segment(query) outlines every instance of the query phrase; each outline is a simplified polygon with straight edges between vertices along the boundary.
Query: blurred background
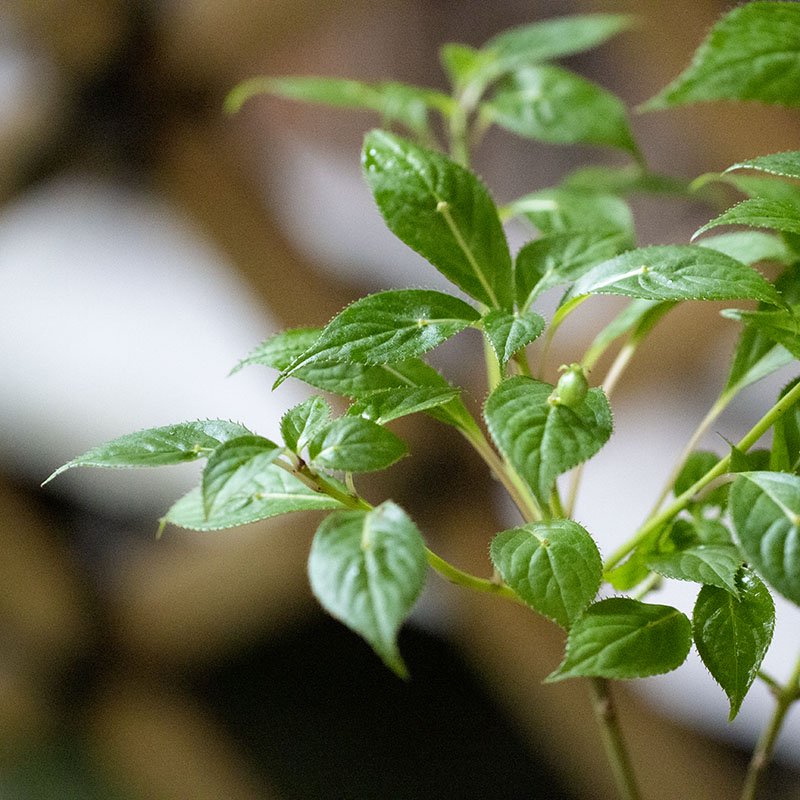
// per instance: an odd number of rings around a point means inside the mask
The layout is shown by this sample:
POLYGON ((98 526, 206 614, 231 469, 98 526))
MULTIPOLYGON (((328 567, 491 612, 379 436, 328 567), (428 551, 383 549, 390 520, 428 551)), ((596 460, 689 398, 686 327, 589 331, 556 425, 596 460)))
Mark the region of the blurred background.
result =
MULTIPOLYGON (((567 64, 637 105, 681 71, 709 26, 731 3, 708 0, 661 2, 452 1, 172 0, 6 0, 0 31, 0 499, 0 797, 12 800, 226 798, 602 798, 614 795, 581 683, 540 686, 561 658, 562 634, 522 609, 457 590, 434 577, 400 642, 414 680, 397 682, 357 638, 323 615, 309 594, 304 565, 317 517, 304 514, 210 535, 171 530, 155 541, 156 519, 198 478, 195 467, 127 472, 73 471, 41 490, 38 485, 54 468, 97 443, 142 428, 207 417, 235 418, 265 436, 276 436, 280 413, 306 396, 292 381, 271 395, 272 374, 255 367, 226 379, 231 367, 266 336, 285 327, 323 324, 346 303, 367 290, 406 285, 442 286, 436 273, 385 230, 359 172, 360 137, 377 119, 261 97, 233 118, 221 113, 223 97, 240 80, 258 74, 317 74, 374 80, 395 79, 446 89, 436 50, 448 40, 476 46, 506 27, 580 11, 633 11, 640 26, 567 64)), ((663 322, 614 396, 617 435, 589 469, 578 515, 607 551, 629 535, 652 503, 678 452, 725 380, 717 362, 729 353, 738 331, 712 305, 688 304, 663 322), (622 507, 608 504, 633 482, 637 493, 622 507)), ((770 711, 771 699, 757 686, 732 727, 722 693, 696 661, 635 694, 619 691, 621 711, 649 798, 734 797, 753 738, 770 711)), ((415 454, 363 489, 376 502, 389 495, 406 507, 442 556, 484 575, 489 537, 515 521, 481 466, 455 435, 425 417, 398 427, 415 454)), ((653 169, 688 178, 757 154, 797 148, 800 116, 782 109, 716 105, 636 116, 632 124, 653 169)), ((600 149, 543 146, 493 130, 475 155, 475 166, 501 203, 549 184, 580 163, 620 163, 600 149)), ((714 212, 700 203, 644 198, 633 205, 642 243, 683 242, 714 212)), ((705 443, 715 447, 747 430, 787 376, 754 388, 725 414, 705 443)), ((765 797, 799 798, 796 711, 787 728, 765 797)), ((436 354, 438 366, 467 388, 476 407, 484 392, 459 340, 436 354)), ((770 652, 769 669, 784 675, 800 643, 798 616, 779 608, 782 648, 770 652)), ((595 330, 570 330, 552 363, 576 360, 595 330)), ((593 312, 599 324, 620 306, 602 297, 593 312)), ((693 597, 665 591, 660 596, 689 610, 693 597)), ((531 233, 512 229, 515 247, 531 233)))

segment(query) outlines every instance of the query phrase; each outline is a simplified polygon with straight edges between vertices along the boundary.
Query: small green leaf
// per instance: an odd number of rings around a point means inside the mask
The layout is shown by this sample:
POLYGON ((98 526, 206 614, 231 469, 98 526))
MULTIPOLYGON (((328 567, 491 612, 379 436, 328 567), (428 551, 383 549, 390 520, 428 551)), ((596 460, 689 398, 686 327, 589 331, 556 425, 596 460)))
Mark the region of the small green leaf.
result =
POLYGON ((625 106, 616 96, 587 80, 566 70, 549 64, 518 69, 500 87, 491 99, 481 105, 481 113, 493 122, 521 136, 555 144, 586 143, 620 148, 634 154, 638 151, 629 128, 625 106))
POLYGON ((215 505, 225 505, 229 499, 241 494, 252 495, 260 489, 259 474, 281 454, 282 448, 269 440, 259 436, 247 435, 230 440, 218 446, 210 455, 202 476, 202 485, 203 505, 206 515, 210 516, 215 505))
POLYGON ((385 364, 403 361, 432 349, 479 319, 479 313, 462 300, 436 291, 416 289, 386 291, 364 297, 342 310, 324 329, 311 346, 284 369, 276 382, 276 386, 299 369, 315 362, 338 361, 350 361, 366 364, 385 364))
POLYGON ((416 526, 399 506, 388 501, 371 511, 343 511, 330 515, 318 529, 311 548, 308 565, 311 587, 318 600, 327 611, 365 639, 388 666, 401 677, 407 677, 407 670, 398 650, 396 640, 398 630, 413 606, 424 585, 427 565, 424 542, 416 526))
POLYGON ((375 130, 366 136, 362 157, 364 174, 386 223, 395 235, 427 259, 445 276, 471 296, 491 307, 511 309, 513 301, 511 256, 495 205, 485 187, 476 176, 440 153, 422 148, 387 132, 375 130))
MULTIPOLYGON (((800 467, 800 404, 796 404, 778 419, 773 426, 773 438, 770 456, 769 467, 770 471, 797 472, 800 467)), ((787 385, 780 393, 781 398, 798 383, 798 378, 787 385)))
POLYGON ((625 249, 625 239, 620 233, 587 233, 575 232, 548 235, 528 243, 520 249, 515 262, 515 278, 518 307, 525 309, 544 291, 555 286, 572 282, 591 267, 614 256, 625 249))
POLYGON ((681 246, 648 246, 630 251, 595 266, 578 279, 568 294, 567 299, 587 294, 618 294, 650 300, 678 300, 697 299, 710 300, 750 298, 778 304, 778 296, 773 287, 755 270, 719 252, 691 245, 681 246))
POLYGON ((595 542, 586 530, 571 520, 561 519, 548 522, 530 523, 522 527, 504 531, 492 540, 490 552, 492 561, 506 582, 528 605, 565 628, 569 627, 594 598, 600 586, 602 575, 602 561, 595 542))
POLYGON ((647 559, 647 565, 652 571, 669 578, 706 584, 723 589, 737 597, 739 593, 736 581, 736 576, 743 562, 742 556, 734 545, 714 544, 696 546, 666 554, 652 554, 647 559))
POLYGON ((516 376, 502 381, 487 400, 484 413, 490 433, 498 446, 543 504, 547 502, 556 477, 593 456, 609 438, 612 430, 612 418, 606 397, 601 389, 591 389, 583 401, 573 408, 549 402, 554 386, 522 376, 516 376))
POLYGON ((545 326, 545 321, 539 314, 529 311, 515 313, 493 310, 486 314, 482 320, 483 331, 502 367, 512 358, 514 354, 533 341, 541 334, 545 326))
POLYGON ((360 416, 382 425, 398 418, 422 411, 430 410, 448 403, 458 397, 459 389, 448 388, 426 387, 395 388, 376 391, 356 401, 347 411, 348 416, 360 416))
POLYGON ((739 473, 731 488, 729 502, 735 534, 750 564, 764 580, 793 603, 800 605, 800 476, 764 471, 739 473))
POLYGON ((690 66, 672 83, 644 106, 647 110, 709 100, 756 100, 763 103, 793 106, 800 105, 800 6, 793 2, 752 2, 733 9, 716 24, 696 53, 690 66))
POLYGON ((626 598, 610 598, 591 605, 575 622, 570 630, 567 641, 566 656, 560 667, 545 680, 550 682, 576 677, 600 677, 612 679, 633 679, 665 673, 675 669, 685 661, 691 646, 691 624, 684 614, 671 606, 648 604, 626 598))
POLYGON ((676 497, 682 494, 692 486, 719 462, 720 458, 715 452, 698 450, 691 453, 683 465, 675 481, 673 489, 673 493, 676 497))
POLYGON ((327 425, 331 416, 331 407, 324 399, 318 396, 314 396, 290 409, 282 416, 280 423, 281 432, 285 445, 294 453, 299 454, 311 438, 327 425))
POLYGON ((319 467, 356 473, 382 470, 407 454, 407 448, 403 441, 394 434, 376 423, 362 417, 350 416, 335 420, 315 435, 308 444, 308 451, 311 462, 319 467))
POLYGON ((775 619, 774 605, 770 593, 757 576, 744 568, 739 582, 740 590, 738 597, 725 590, 711 586, 704 586, 697 597, 693 614, 693 635, 699 655, 711 674, 728 696, 730 703, 729 720, 733 720, 739 711, 742 702, 754 680, 772 639, 775 619))
POLYGON ((800 209, 792 203, 781 200, 774 200, 756 197, 744 200, 713 219, 694 232, 693 239, 709 229, 723 225, 744 225, 757 228, 765 228, 794 233, 800 233, 800 209))
POLYGON ((289 76, 280 78, 268 77, 257 77, 243 82, 233 89, 226 99, 225 108, 228 113, 237 112, 248 99, 260 94, 270 94, 290 99, 342 108, 367 110, 380 114, 385 123, 400 122, 416 133, 426 134, 429 110, 437 110, 446 116, 452 111, 455 102, 446 95, 430 89, 394 82, 368 83, 352 80, 325 77, 289 76))
POLYGON ((795 257, 783 241, 777 236, 757 231, 739 231, 730 233, 703 238, 696 243, 700 246, 709 248, 725 254, 745 264, 750 265, 766 261, 788 264, 794 261, 795 257))
POLYGON ((442 46, 439 51, 440 61, 453 87, 457 90, 462 90, 474 78, 491 71, 497 60, 494 54, 486 52, 458 43, 449 43, 442 46))
MULTIPOLYGON (((800 358, 800 305, 794 305, 787 309, 752 311, 746 311, 738 309, 723 309, 722 316, 739 321, 756 330, 767 341, 781 345, 795 358, 800 358)), ((770 372, 790 361, 786 359, 784 354, 771 352, 764 344, 763 339, 758 339, 755 344, 764 354, 758 365, 761 371, 768 367, 770 372), (766 365, 762 362, 767 356, 771 359, 766 365)))
POLYGON ((724 172, 740 169, 749 169, 787 178, 800 179, 800 151, 788 151, 754 158, 733 164, 724 172))
POLYGON ((623 237, 625 247, 632 246, 634 239, 634 224, 629 206, 623 199, 615 195, 557 187, 538 191, 515 200, 503 211, 507 218, 524 216, 544 235, 569 232, 589 232, 595 234, 617 233, 623 237))
POLYGON ((646 171, 638 164, 627 164, 623 166, 593 165, 578 168, 567 175, 560 184, 563 188, 575 190, 625 196, 636 193, 685 197, 691 196, 688 182, 674 177, 646 171))
POLYGON ((66 470, 76 467, 100 467, 123 468, 151 467, 177 464, 206 457, 220 444, 230 439, 250 434, 246 428, 239 424, 223 420, 200 420, 140 431, 126 435, 91 449, 60 467, 47 478, 47 483, 66 470))
POLYGON ((309 488, 285 470, 272 463, 254 476, 246 491, 227 497, 223 503, 216 503, 207 517, 205 512, 201 487, 195 488, 174 504, 163 518, 162 522, 197 531, 210 531, 236 527, 291 512, 336 509, 342 508, 342 504, 333 498, 309 488))

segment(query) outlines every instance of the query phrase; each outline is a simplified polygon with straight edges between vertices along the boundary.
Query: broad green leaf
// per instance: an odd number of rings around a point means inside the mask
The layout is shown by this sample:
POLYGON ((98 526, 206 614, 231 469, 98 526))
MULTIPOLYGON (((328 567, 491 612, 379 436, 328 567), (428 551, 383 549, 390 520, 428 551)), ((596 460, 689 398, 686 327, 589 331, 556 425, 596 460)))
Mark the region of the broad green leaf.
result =
POLYGON ((638 164, 627 164, 622 166, 592 165, 578 168, 568 174, 561 182, 562 188, 591 192, 625 196, 636 193, 685 197, 690 196, 689 183, 674 177, 646 171, 638 164))
POLYGON ((364 297, 347 307, 331 320, 311 346, 284 369, 276 382, 276 386, 300 368, 319 361, 350 361, 366 364, 382 364, 403 361, 432 349, 479 319, 480 315, 473 307, 455 297, 435 291, 419 289, 403 289, 386 291, 364 297))
POLYGON ((556 187, 538 191, 513 201, 505 210, 505 216, 509 218, 524 216, 545 236, 556 233, 575 232, 599 234, 617 233, 622 236, 626 247, 632 246, 634 239, 633 219, 628 204, 620 197, 610 194, 556 187))
POLYGON ((790 178, 800 179, 800 151, 788 151, 754 158, 736 163, 729 167, 726 172, 739 169, 749 169, 767 173, 773 175, 790 178))
POLYGON ((74 467, 100 467, 123 468, 151 467, 176 464, 207 457, 218 445, 233 438, 251 434, 243 425, 223 420, 201 420, 134 432, 91 449, 60 467, 47 478, 46 483, 65 471, 74 467))
POLYGON ((337 419, 317 433, 308 444, 309 461, 319 467, 356 473, 381 470, 389 466, 408 453, 403 441, 390 431, 376 423, 362 417, 349 416, 337 419))
POLYGON ((229 440, 216 448, 210 455, 203 472, 201 485, 204 511, 210 517, 215 505, 224 506, 230 498, 243 494, 250 496, 260 489, 259 475, 282 453, 282 448, 269 440, 260 436, 248 435, 229 440))
MULTIPOLYGON (((780 417, 773 426, 773 440, 770 454, 769 469, 775 471, 792 472, 796 473, 800 467, 800 404, 795 404, 792 408, 780 417)), ((788 391, 797 385, 798 380, 794 380, 781 391, 780 398, 784 397, 788 391)))
POLYGON ((491 560, 506 582, 528 605, 565 628, 569 627, 596 596, 602 577, 602 561, 595 542, 586 530, 572 520, 560 519, 547 522, 530 523, 522 527, 504 531, 493 539, 490 550, 491 560))
MULTIPOLYGON (((751 326, 770 342, 780 344, 795 358, 800 358, 800 305, 793 305, 788 309, 753 311, 747 311, 736 309, 725 309, 722 313, 725 317, 743 322, 746 326, 751 326)), ((770 353, 771 357, 777 360, 779 367, 787 362, 781 353, 770 353)), ((766 349, 763 341, 756 342, 760 351, 766 349)))
POLYGON ((493 309, 482 318, 483 331, 502 367, 512 358, 514 354, 538 337, 544 329, 545 321, 540 315, 532 311, 516 312, 512 313, 493 309))
POLYGON ((695 238, 709 229, 723 225, 743 225, 759 228, 765 228, 794 233, 800 233, 800 208, 793 204, 786 201, 768 199, 756 197, 744 200, 713 219, 698 229, 691 238, 695 238))
POLYGON ((745 264, 750 265, 765 261, 789 264, 796 259, 787 246, 778 236, 757 231, 739 231, 703 238, 697 242, 698 246, 709 248, 725 254, 745 264))
POLYGON ((483 45, 482 50, 493 53, 507 70, 526 64, 533 64, 564 57, 596 47, 632 25, 634 17, 623 14, 587 14, 552 18, 507 30, 493 37, 483 45))
POLYGON ((625 249, 625 236, 615 232, 592 233, 576 231, 545 236, 524 245, 517 255, 515 263, 515 278, 518 307, 525 309, 544 291, 555 286, 572 282, 590 267, 612 257, 625 249))
POLYGON ((398 630, 412 608, 424 585, 427 566, 424 542, 416 526, 399 506, 389 501, 370 511, 344 511, 332 514, 323 521, 316 534, 311 548, 308 565, 309 577, 313 593, 327 611, 365 639, 388 666, 401 677, 407 677, 407 670, 400 655, 396 641, 398 630))
POLYGON ((600 601, 590 606, 575 622, 569 632, 565 658, 560 667, 545 680, 550 682, 575 677, 600 677, 612 679, 633 679, 665 673, 678 668, 687 657, 691 646, 691 624, 685 615, 673 607, 663 605, 647 604, 632 599, 615 597, 600 601))
POLYGON ((475 175, 440 153, 422 148, 387 132, 376 130, 366 136, 362 157, 364 174, 387 225, 399 238, 427 259, 445 276, 471 296, 491 307, 510 309, 513 303, 512 268, 508 247, 495 205, 485 187, 475 175))
POLYGON ((273 463, 254 475, 248 491, 229 496, 223 503, 216 503, 207 517, 205 512, 201 487, 195 488, 174 504, 163 518, 162 522, 197 531, 210 531, 236 527, 291 512, 337 509, 342 508, 342 504, 329 496, 311 489, 288 472, 273 463))
POLYGON ((719 252, 692 245, 648 246, 630 251, 595 266, 575 282, 567 297, 572 298, 587 294, 618 294, 650 300, 682 300, 695 299, 712 300, 750 298, 778 304, 778 295, 772 286, 755 270, 719 252))
POLYGON ((690 66, 672 83, 645 105, 646 110, 712 100, 756 100, 763 103, 793 106, 800 105, 800 5, 793 2, 752 2, 733 9, 716 24, 696 53, 690 66))
POLYGON ((491 99, 481 105, 480 113, 493 122, 521 136, 556 144, 585 143, 620 148, 636 155, 638 151, 629 127, 625 106, 619 98, 595 84, 569 71, 550 65, 540 65, 517 70, 503 82, 491 99))
POLYGON ((738 588, 736 582, 736 576, 743 562, 742 556, 734 545, 700 545, 671 553, 650 555, 647 559, 647 565, 652 571, 669 578, 700 583, 721 588, 738 597, 738 588))
POLYGON ((236 113, 249 98, 259 94, 269 94, 291 99, 343 108, 368 110, 380 114, 385 123, 400 122, 416 133, 426 133, 429 109, 438 111, 447 116, 452 110, 455 102, 446 95, 430 89, 394 82, 368 83, 352 80, 324 77, 290 76, 286 77, 259 77, 247 80, 235 87, 225 100, 226 111, 236 113))
POLYGON ((800 477, 784 473, 766 472, 745 472, 738 475, 731 488, 729 502, 735 534, 751 566, 770 585, 795 604, 800 605, 800 477))
POLYGON ((382 425, 398 418, 422 411, 430 410, 447 404, 458 397, 459 390, 452 388, 424 387, 393 388, 372 392, 356 401, 347 411, 348 416, 360 416, 382 425))
POLYGON ((772 639, 775 619, 774 605, 768 590, 755 574, 743 568, 739 582, 740 590, 738 597, 716 586, 703 586, 695 603, 692 623, 694 640, 700 657, 712 676, 726 693, 730 702, 729 720, 733 720, 739 711, 742 702, 754 680, 772 639))
POLYGON ((516 376, 502 381, 486 401, 484 413, 490 433, 498 446, 521 476, 529 485, 541 502, 547 503, 556 477, 593 456, 609 438, 612 430, 612 418, 606 397, 601 389, 591 389, 583 401, 573 408, 548 402, 554 386, 523 376, 516 376))
POLYGON ((322 398, 318 396, 313 396, 290 409, 281 417, 280 427, 284 442, 291 451, 298 454, 317 433, 328 424, 332 413, 330 405, 322 398))

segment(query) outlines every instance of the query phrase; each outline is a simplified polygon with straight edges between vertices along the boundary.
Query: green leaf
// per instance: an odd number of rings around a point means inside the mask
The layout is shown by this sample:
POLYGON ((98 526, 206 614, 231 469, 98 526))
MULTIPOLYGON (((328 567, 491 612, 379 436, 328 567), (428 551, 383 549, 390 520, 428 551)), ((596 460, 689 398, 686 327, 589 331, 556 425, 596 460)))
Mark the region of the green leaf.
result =
MULTIPOLYGON (((773 471, 797 472, 800 467, 800 404, 796 404, 778 419, 773 426, 773 440, 770 454, 769 469, 773 471)), ((798 378, 787 385, 780 393, 781 398, 798 383, 798 378)))
POLYGON ((162 522, 197 531, 210 531, 236 527, 291 512, 335 509, 342 508, 342 504, 329 496, 315 491, 275 464, 271 464, 254 475, 246 491, 228 496, 223 503, 215 503, 210 514, 206 516, 201 488, 195 488, 174 504, 163 518, 162 522))
POLYGON ((577 280, 568 294, 567 299, 589 294, 618 294, 650 300, 681 300, 696 299, 711 300, 751 298, 779 304, 778 295, 772 286, 755 270, 719 252, 691 245, 681 245, 645 247, 630 251, 595 266, 577 280))
POLYGON ((787 264, 791 263, 796 259, 785 243, 777 236, 757 231, 739 231, 730 233, 703 238, 696 243, 700 246, 709 248, 725 254, 745 264, 750 265, 765 261, 787 264))
POLYGON ((690 66, 672 83, 644 106, 647 110, 711 100, 756 100, 763 103, 793 106, 800 105, 800 6, 793 2, 752 2, 732 10, 717 23, 696 53, 690 66))
POLYGON ((229 439, 251 434, 243 425, 223 420, 201 420, 134 432, 91 449, 60 467, 47 478, 46 483, 65 471, 75 467, 100 467, 123 468, 151 467, 177 464, 205 457, 219 445, 229 439))
POLYGON ((394 434, 376 423, 362 417, 349 416, 337 419, 317 433, 308 444, 308 451, 311 462, 319 467, 356 473, 375 471, 386 468, 408 453, 403 441, 394 434))
POLYGON ((398 418, 422 411, 430 410, 448 403, 458 396, 460 390, 452 388, 422 387, 410 387, 406 388, 395 388, 376 391, 356 401, 347 411, 348 416, 360 416, 382 425, 398 418))
POLYGON ((721 588, 737 597, 739 593, 736 581, 736 576, 743 562, 742 556, 734 545, 700 545, 671 553, 650 555, 647 559, 647 565, 652 571, 669 578, 700 583, 721 588))
POLYGON ((318 396, 314 396, 290 409, 282 416, 280 423, 281 432, 285 445, 294 453, 299 454, 311 438, 327 425, 331 416, 331 407, 324 399, 318 396))
MULTIPOLYGON (((800 207, 800 188, 795 184, 769 176, 744 174, 726 172, 721 174, 713 173, 698 177, 691 185, 699 190, 711 181, 718 181, 732 186, 740 192, 750 197, 758 197, 771 200, 787 202, 800 207)), ((713 196, 709 196, 710 201, 713 196)))
POLYGON ((554 234, 529 242, 520 249, 515 262, 515 278, 518 307, 525 309, 544 291, 552 287, 574 281, 591 266, 608 259, 625 249, 625 238, 617 232, 603 233, 574 232, 554 234))
POLYGON ((368 110, 381 115, 385 123, 400 122, 416 133, 427 133, 428 110, 436 110, 447 116, 453 110, 454 102, 450 97, 437 91, 396 82, 367 83, 353 80, 325 77, 289 76, 280 78, 268 77, 257 77, 243 82, 233 89, 226 99, 225 108, 228 113, 237 112, 248 99, 259 94, 270 94, 290 99, 342 108, 368 110))
POLYGON ((675 669, 685 661, 691 646, 691 624, 684 614, 671 606, 648 604, 626 598, 610 598, 591 605, 575 622, 570 630, 567 641, 566 656, 560 667, 545 680, 549 682, 576 677, 600 677, 612 679, 633 679, 665 673, 675 669))
POLYGON ((729 720, 733 720, 739 711, 742 702, 754 680, 772 639, 775 619, 774 605, 768 590, 755 574, 744 568, 741 575, 738 599, 725 590, 711 586, 704 586, 699 593, 693 612, 693 635, 699 655, 711 674, 728 696, 730 703, 729 720))
POLYGON ((260 489, 259 474, 281 454, 282 448, 265 438, 253 435, 247 435, 230 440, 218 446, 210 455, 202 476, 203 507, 207 517, 211 515, 215 505, 223 506, 232 497, 243 494, 250 496, 260 489))
POLYGON ((593 165, 578 168, 568 174, 560 183, 563 188, 568 189, 615 195, 628 195, 637 193, 685 197, 690 196, 689 186, 688 182, 674 177, 646 171, 638 164, 627 164, 623 166, 593 165))
POLYGON ((554 386, 523 376, 518 376, 502 381, 486 401, 484 415, 490 432, 497 445, 542 503, 547 503, 556 477, 593 456, 609 438, 612 430, 612 418, 606 397, 601 389, 590 389, 584 400, 572 408, 548 402, 554 386))
POLYGON ((505 581, 528 605, 565 628, 569 627, 596 596, 602 577, 602 561, 595 542, 586 530, 571 520, 561 519, 547 522, 530 523, 522 527, 504 531, 493 539, 490 550, 491 559, 505 581))
POLYGON ((557 187, 537 191, 514 201, 505 210, 505 215, 509 218, 524 216, 544 235, 569 232, 589 232, 596 234, 619 233, 623 238, 626 246, 632 246, 634 239, 634 226, 630 208, 624 200, 614 195, 557 187))
POLYGON ((439 153, 422 148, 387 132, 375 130, 366 136, 362 157, 364 174, 387 225, 399 238, 427 259, 444 275, 471 296, 491 307, 510 309, 513 301, 511 256, 495 205, 485 187, 475 175, 439 153))
POLYGON ((740 169, 750 169, 782 177, 800 179, 800 151, 787 151, 758 157, 733 164, 724 172, 740 169))
POLYGON ((720 456, 713 452, 709 451, 698 450, 691 453, 686 460, 676 478, 673 489, 673 493, 676 497, 682 494, 692 486, 719 462, 720 456))
MULTIPOLYGON (((789 308, 769 311, 746 311, 738 309, 724 309, 721 313, 725 317, 743 322, 746 326, 751 326, 770 342, 780 344, 795 358, 800 358, 800 305, 794 305, 789 308)), ((767 365, 772 371, 788 362, 782 353, 769 353, 772 362, 767 365), (773 363, 777 360, 777 366, 773 363)), ((755 342, 759 351, 765 351, 763 340, 755 342)), ((765 365, 761 364, 762 370, 765 365)))
POLYGON ((427 565, 424 542, 416 526, 399 506, 388 501, 371 511, 343 511, 330 515, 319 528, 312 544, 308 566, 311 587, 318 600, 327 611, 365 639, 388 666, 401 677, 407 677, 407 670, 398 650, 396 639, 399 628, 413 606, 424 585, 427 565))
POLYGON ((276 382, 276 386, 300 368, 317 361, 350 361, 367 364, 395 363, 419 355, 435 347, 481 318, 479 312, 460 299, 435 291, 419 289, 405 289, 382 292, 364 297, 348 306, 333 319, 309 348, 284 369, 276 382))
POLYGON ((449 43, 442 46, 439 51, 440 61, 453 87, 457 90, 462 90, 473 78, 491 71, 497 60, 494 54, 486 52, 458 43, 449 43))
POLYGON ((585 143, 619 148, 634 154, 638 151, 629 127, 625 106, 619 98, 595 84, 573 73, 555 66, 543 65, 519 69, 505 81, 490 100, 481 105, 480 112, 493 122, 521 136, 555 144, 585 143))
POLYGON ((795 604, 800 605, 800 476, 764 471, 739 473, 731 488, 729 502, 735 534, 750 564, 766 582, 795 604))
POLYGON ((713 219, 698 229, 693 236, 693 239, 709 229, 722 225, 745 225, 758 228, 765 228, 794 233, 800 233, 800 209, 792 203, 781 200, 774 200, 757 197, 744 200, 713 219))
POLYGON ((253 365, 262 365, 283 371, 312 346, 322 332, 322 328, 298 328, 287 330, 269 337, 252 351, 231 370, 231 376, 246 366, 253 365))
POLYGON ((482 326, 485 335, 495 353, 502 368, 513 356, 517 352, 538 337, 544 329, 545 321, 540 315, 532 311, 528 311, 512 313, 493 309, 482 318, 482 326))

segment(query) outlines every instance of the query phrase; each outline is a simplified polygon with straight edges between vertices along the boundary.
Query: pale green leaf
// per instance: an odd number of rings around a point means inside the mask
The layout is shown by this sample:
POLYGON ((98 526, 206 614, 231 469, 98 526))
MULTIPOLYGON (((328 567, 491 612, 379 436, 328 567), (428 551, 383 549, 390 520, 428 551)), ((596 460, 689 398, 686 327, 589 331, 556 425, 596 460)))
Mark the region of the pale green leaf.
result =
POLYGON ((421 148, 395 135, 376 130, 368 134, 365 140, 362 158, 365 176, 388 227, 403 241, 426 258, 444 275, 471 296, 491 307, 511 309, 513 302, 512 269, 508 247, 495 205, 485 187, 475 175, 440 153, 421 148))
POLYGON ((755 678, 772 639, 775 620, 774 604, 768 590, 755 574, 744 568, 739 581, 740 590, 737 598, 726 590, 704 585, 697 598, 693 614, 693 636, 699 655, 711 674, 728 696, 730 703, 730 721, 735 718, 746 695, 755 678))
POLYGON ((795 604, 800 605, 800 477, 788 473, 762 472, 741 472, 734 481, 730 494, 729 502, 735 534, 750 565, 766 582, 795 604))
POLYGON ((483 330, 502 368, 512 358, 514 354, 533 341, 541 334, 545 326, 545 321, 540 315, 532 311, 527 311, 514 313, 494 310, 486 314, 482 320, 483 330))
POLYGON ((765 261, 789 264, 796 260, 784 241, 777 236, 759 231, 739 231, 703 238, 696 243, 700 246, 708 248, 725 254, 745 264, 750 265, 765 261))
POLYGON ((565 660, 546 680, 553 681, 576 677, 599 677, 613 679, 633 679, 665 673, 678 668, 687 657, 691 646, 691 624, 685 615, 673 607, 663 605, 647 604, 632 599, 616 597, 603 600, 592 605, 575 622, 569 632, 565 660))
POLYGON ((793 233, 800 233, 800 208, 792 203, 785 201, 755 197, 744 200, 713 219, 698 229, 693 236, 693 238, 712 228, 722 225, 742 225, 758 228, 764 228, 793 233))
POLYGON ((123 436, 91 449, 60 467, 47 478, 46 483, 65 471, 74 467, 96 467, 127 468, 150 467, 177 464, 206 457, 220 444, 230 439, 251 434, 243 425, 223 420, 201 420, 134 432, 123 436))
MULTIPOLYGON (((722 312, 723 316, 740 321, 756 330, 769 342, 779 344, 795 358, 800 359, 800 305, 794 305, 787 309, 755 311, 747 311, 736 309, 726 309, 722 312)), ((765 350, 764 357, 769 356, 771 362, 765 365, 762 357, 757 365, 762 373, 766 366, 771 371, 789 362, 781 352, 774 353, 767 348, 763 338, 754 343, 759 353, 765 350)))
POLYGON ((594 598, 600 586, 602 575, 602 561, 595 542, 585 529, 571 520, 562 519, 546 522, 530 523, 522 527, 504 531, 493 539, 490 550, 491 559, 505 581, 528 605, 565 628, 569 627, 594 598))
POLYGON ((347 414, 351 416, 360 416, 382 425, 398 418, 422 411, 427 411, 449 403, 459 395, 459 389, 420 386, 416 387, 392 388, 372 392, 358 400, 348 409, 347 414))
POLYGON ((406 444, 393 433, 376 423, 362 417, 350 416, 335 420, 316 434, 307 445, 310 462, 319 467, 356 473, 375 471, 386 468, 407 454, 406 444))
POLYGON ((424 585, 427 565, 424 542, 416 526, 400 507, 388 501, 371 511, 343 511, 330 515, 317 530, 311 549, 308 566, 311 587, 318 600, 327 611, 365 639, 388 666, 401 677, 407 677, 407 670, 400 655, 396 641, 398 630, 412 608, 424 585))
POLYGON ((647 565, 652 571, 669 578, 686 581, 690 581, 718 587, 738 596, 736 576, 743 562, 742 556, 735 546, 722 544, 715 545, 707 544, 688 548, 671 553, 651 554, 646 561, 647 565))
POLYGON ((484 413, 490 433, 497 445, 542 503, 547 503, 556 477, 593 456, 609 438, 612 430, 612 418, 606 397, 601 389, 591 389, 583 400, 573 408, 547 401, 554 389, 552 385, 521 376, 515 376, 500 383, 486 401, 484 413))
POLYGON ((332 413, 330 405, 322 398, 318 396, 313 396, 288 410, 281 418, 280 427, 284 442, 291 452, 299 454, 308 442, 312 438, 323 428, 328 424, 332 413))
POLYGON ((568 174, 561 182, 562 188, 625 196, 632 194, 646 194, 684 197, 691 196, 688 182, 674 177, 646 171, 640 164, 627 164, 622 166, 592 165, 578 168, 568 174))
POLYGON ((763 103, 793 106, 800 105, 800 5, 793 2, 752 2, 733 9, 716 24, 696 53, 690 66, 672 83, 646 104, 647 110, 709 100, 756 100, 763 103))

